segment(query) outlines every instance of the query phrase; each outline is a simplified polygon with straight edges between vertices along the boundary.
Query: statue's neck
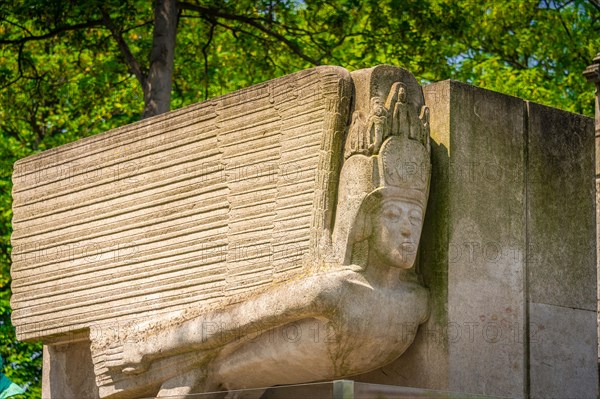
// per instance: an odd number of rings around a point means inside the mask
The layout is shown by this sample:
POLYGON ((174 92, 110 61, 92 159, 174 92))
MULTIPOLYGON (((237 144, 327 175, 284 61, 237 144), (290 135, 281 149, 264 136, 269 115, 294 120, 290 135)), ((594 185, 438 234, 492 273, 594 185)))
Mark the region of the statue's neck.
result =
POLYGON ((404 282, 418 282, 418 277, 412 268, 408 270, 388 265, 385 261, 375 254, 374 251, 369 251, 368 261, 364 273, 365 278, 373 285, 381 287, 394 287, 404 282))

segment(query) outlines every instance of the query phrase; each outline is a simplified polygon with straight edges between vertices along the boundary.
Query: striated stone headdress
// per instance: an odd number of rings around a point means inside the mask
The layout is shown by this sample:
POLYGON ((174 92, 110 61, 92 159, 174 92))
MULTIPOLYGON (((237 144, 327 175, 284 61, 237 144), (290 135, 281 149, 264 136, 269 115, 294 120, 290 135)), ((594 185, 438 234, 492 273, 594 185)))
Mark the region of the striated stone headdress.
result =
POLYGON ((344 164, 341 171, 338 189, 338 201, 333 239, 338 261, 344 264, 361 264, 356 254, 362 251, 356 244, 364 246, 370 234, 370 213, 383 201, 389 198, 395 198, 421 205, 424 213, 427 203, 431 170, 429 127, 429 110, 425 105, 421 87, 416 80, 408 71, 388 66, 379 66, 371 69, 358 71, 352 75, 356 88, 356 103, 344 151, 344 164))

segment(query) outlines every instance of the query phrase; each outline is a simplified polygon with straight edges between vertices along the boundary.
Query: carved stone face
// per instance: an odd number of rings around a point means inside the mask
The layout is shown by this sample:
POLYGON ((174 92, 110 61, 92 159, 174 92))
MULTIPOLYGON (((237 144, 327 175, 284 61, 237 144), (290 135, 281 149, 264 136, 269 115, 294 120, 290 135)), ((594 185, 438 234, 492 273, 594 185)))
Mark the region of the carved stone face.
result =
POLYGON ((373 115, 379 116, 383 116, 386 112, 385 108, 382 103, 381 99, 378 97, 374 97, 372 98, 371 99, 371 111, 373 115))
POLYGON ((414 264, 420 239, 423 222, 423 212, 422 207, 414 203, 398 199, 390 199, 383 202, 379 208, 372 215, 372 234, 370 240, 370 248, 387 266, 405 269, 411 268, 414 264))
POLYGON ((407 95, 406 86, 402 85, 400 85, 400 86, 398 89, 398 100, 403 103, 405 103, 407 99, 407 95))

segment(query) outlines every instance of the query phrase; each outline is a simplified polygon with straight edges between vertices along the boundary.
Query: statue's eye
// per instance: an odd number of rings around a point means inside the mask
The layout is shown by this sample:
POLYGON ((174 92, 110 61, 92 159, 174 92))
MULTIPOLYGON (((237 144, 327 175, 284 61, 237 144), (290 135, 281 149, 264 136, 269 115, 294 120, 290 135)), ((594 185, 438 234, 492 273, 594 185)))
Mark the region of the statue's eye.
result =
POLYGON ((420 225, 422 222, 422 214, 420 210, 416 209, 412 209, 409 213, 409 217, 411 224, 416 225, 420 225))
POLYGON ((396 207, 388 207, 384 208, 382 213, 384 217, 385 218, 391 221, 398 221, 401 217, 402 213, 401 209, 400 209, 396 207))

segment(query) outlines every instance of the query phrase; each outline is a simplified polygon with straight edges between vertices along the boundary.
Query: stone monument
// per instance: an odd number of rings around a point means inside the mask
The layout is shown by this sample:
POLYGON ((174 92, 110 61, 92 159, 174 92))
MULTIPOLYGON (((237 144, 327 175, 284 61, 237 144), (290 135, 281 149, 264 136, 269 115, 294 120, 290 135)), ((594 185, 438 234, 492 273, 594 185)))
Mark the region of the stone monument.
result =
MULTIPOLYGON (((597 235, 597 240, 600 235, 600 52, 594 58, 591 64, 584 70, 583 74, 589 82, 594 83, 595 89, 595 137, 596 159, 595 170, 596 192, 596 213, 597 235)), ((600 341, 599 343, 599 365, 600 363, 600 341)), ((597 250, 600 248, 597 241, 597 250)), ((599 279, 598 284, 600 290, 600 281, 599 279)), ((600 311, 599 313, 599 321, 600 319, 600 311)), ((598 309, 600 310, 600 305, 598 309)))
POLYGON ((162 397, 218 391, 249 397, 271 396, 260 389, 241 393, 237 390, 347 378, 357 381, 511 397, 598 396, 596 356, 587 353, 597 342, 595 303, 595 232, 588 215, 593 214, 593 134, 589 119, 454 82, 441 82, 422 88, 409 72, 388 65, 350 72, 338 67, 317 67, 35 155, 17 162, 14 170, 13 295, 13 320, 19 339, 44 341, 44 398, 121 398, 162 397), (571 380, 559 386, 553 381, 566 372, 571 380))

